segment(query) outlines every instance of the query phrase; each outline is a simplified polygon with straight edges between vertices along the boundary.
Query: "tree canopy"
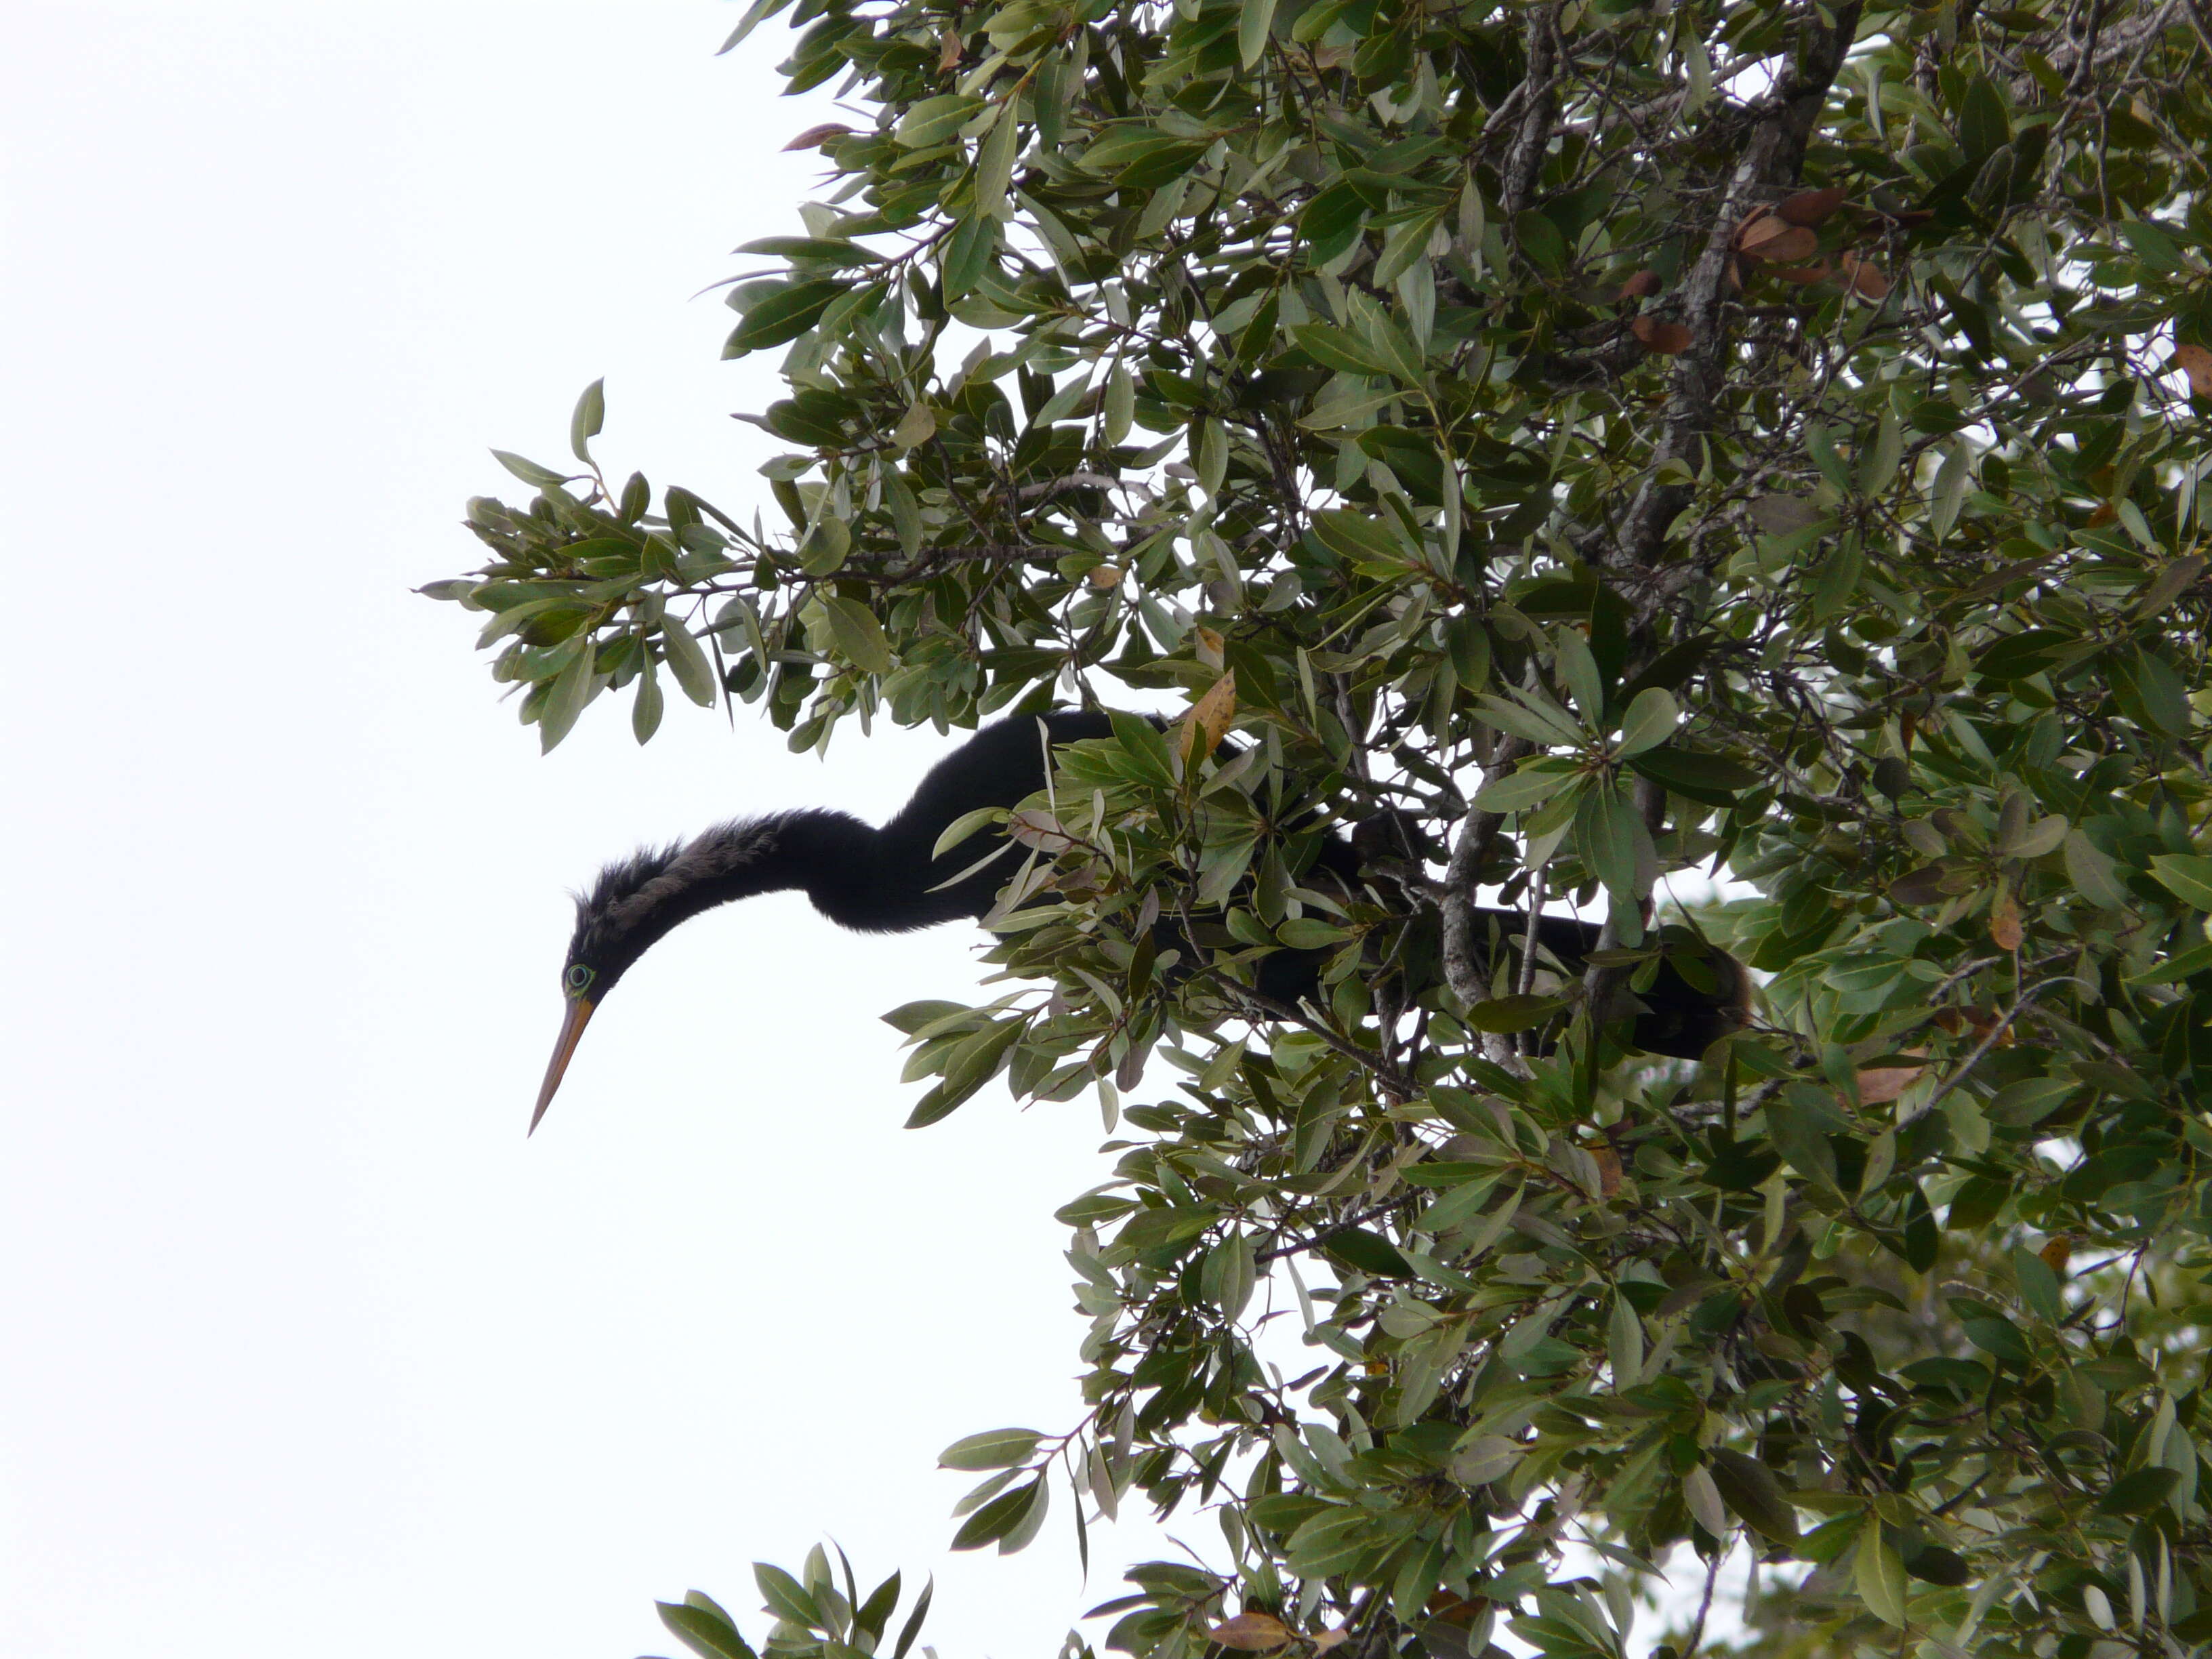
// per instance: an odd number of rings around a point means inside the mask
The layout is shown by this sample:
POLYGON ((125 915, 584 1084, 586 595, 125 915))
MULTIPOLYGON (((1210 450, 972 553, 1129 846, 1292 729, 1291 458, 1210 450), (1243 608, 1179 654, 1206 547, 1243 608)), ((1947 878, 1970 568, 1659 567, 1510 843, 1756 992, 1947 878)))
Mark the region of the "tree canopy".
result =
MULTIPOLYGON (((501 457, 533 495, 470 504, 488 564, 428 591, 486 615, 481 643, 548 749, 603 695, 623 693, 641 742, 678 690, 757 708, 805 752, 878 720, 949 729, 1062 702, 1188 709, 1066 750, 994 920, 1000 998, 901 1008, 927 1125, 1003 1074, 1017 1096, 1103 1103, 1111 1169, 1063 1209, 1087 1332, 1065 1422, 977 1433, 945 1457, 980 1474, 955 1542, 1007 1551, 1134 1500, 1218 1522, 1205 1559, 1137 1566, 1105 1643, 1140 1659, 1228 1650, 1477 1659, 1510 1636, 1554 1659, 1619 1659, 1657 1563, 1743 1564, 1749 1641, 1761 1650, 2114 1659, 2212 1639, 2212 1551, 2197 1440, 2212 1232, 2212 792, 2203 483, 2212 461, 2212 29, 2196 0, 1882 4, 1621 0, 759 0, 731 43, 787 10, 792 91, 836 84, 858 114, 799 134, 825 161, 822 192, 731 282, 729 356, 778 349, 789 395, 750 418, 783 447, 739 498, 603 473, 598 388, 575 410, 573 468, 501 457), (1691 1065, 1629 1054, 1613 1011, 1702 931, 1763 976, 1761 1020, 1691 1065), (1486 938, 1477 890, 1509 907, 1589 906, 1607 931, 1586 979, 1563 980, 1486 938), (1327 828, 1395 811, 1418 842, 1350 901, 1303 880, 1327 828), (1275 947, 1332 951, 1320 998, 1261 1007, 1251 964, 1275 947), (1188 951, 1157 948, 1161 915, 1183 916, 1188 951)), ((896 1579, 870 1596, 817 1552, 799 1576, 762 1570, 778 1656, 893 1653, 896 1579)), ((700 1653, 750 1655, 738 1621, 700 1594, 665 1616, 700 1653)), ((1668 1615, 1674 1652, 1713 1643, 1703 1607, 1668 1615)))

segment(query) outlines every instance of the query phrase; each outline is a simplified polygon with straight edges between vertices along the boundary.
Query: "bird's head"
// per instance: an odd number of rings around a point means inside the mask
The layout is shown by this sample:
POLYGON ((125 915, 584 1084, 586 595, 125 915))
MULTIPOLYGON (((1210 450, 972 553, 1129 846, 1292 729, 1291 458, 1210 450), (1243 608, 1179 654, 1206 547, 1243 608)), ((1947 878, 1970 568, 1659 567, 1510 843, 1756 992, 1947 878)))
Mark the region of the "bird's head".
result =
POLYGON ((603 869, 589 890, 576 896, 576 921, 562 971, 561 987, 565 1004, 562 1025, 530 1123, 533 1132, 555 1096, 586 1024, 597 1006, 640 957, 680 922, 761 884, 780 821, 755 819, 725 824, 684 842, 645 848, 603 869))
POLYGON ((588 891, 575 896, 576 921, 560 975, 565 1011, 559 1036, 538 1097, 529 1128, 533 1133, 553 1098, 592 1012, 630 966, 681 917, 669 915, 670 874, 681 860, 685 848, 679 843, 659 849, 647 848, 605 868, 588 891))

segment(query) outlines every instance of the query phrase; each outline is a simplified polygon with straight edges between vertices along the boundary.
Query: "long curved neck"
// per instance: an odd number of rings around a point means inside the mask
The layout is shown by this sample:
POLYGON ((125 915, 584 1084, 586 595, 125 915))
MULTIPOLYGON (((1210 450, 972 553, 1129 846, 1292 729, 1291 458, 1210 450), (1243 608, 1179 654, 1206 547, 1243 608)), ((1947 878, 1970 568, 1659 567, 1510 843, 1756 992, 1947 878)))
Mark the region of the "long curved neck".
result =
POLYGON ((692 839, 622 907, 631 914, 615 919, 641 953, 681 923, 714 907, 771 892, 800 890, 827 918, 846 927, 872 932, 910 930, 974 914, 964 896, 932 892, 927 848, 908 846, 915 836, 877 830, 842 811, 811 809, 720 825, 692 839))

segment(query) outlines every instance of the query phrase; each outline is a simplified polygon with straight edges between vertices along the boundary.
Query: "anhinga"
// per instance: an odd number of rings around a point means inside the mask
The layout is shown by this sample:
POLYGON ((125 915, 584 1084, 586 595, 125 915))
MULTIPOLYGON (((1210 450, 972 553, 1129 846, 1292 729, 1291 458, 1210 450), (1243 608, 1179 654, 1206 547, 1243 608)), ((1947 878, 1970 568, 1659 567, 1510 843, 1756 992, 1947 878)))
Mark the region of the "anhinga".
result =
MULTIPOLYGON (((1000 831, 933 857, 937 839, 954 821, 981 807, 1012 807, 1045 787, 1048 765, 1036 719, 1018 716, 987 726, 930 769, 905 807, 879 829, 835 810, 809 809, 732 821, 685 842, 642 850, 604 869, 588 893, 577 899, 577 921, 562 975, 566 1014, 531 1121, 532 1132, 545 1113, 594 1009, 638 958, 681 922, 721 904, 769 892, 801 890, 830 921, 859 932, 905 932, 988 914, 1008 873, 996 860, 971 869, 1000 831)), ((1699 990, 1664 964, 1632 1027, 1636 1045, 1653 1053, 1694 1059, 1747 1017, 1748 976, 1734 959, 1715 951, 1705 959, 1715 988, 1699 990)), ((1282 950, 1262 960, 1259 986, 1264 994, 1291 1003, 1313 989, 1325 953, 1282 950)), ((1548 915, 1539 921, 1538 942, 1571 972, 1598 941, 1595 924, 1548 915)), ((1110 717, 1101 713, 1063 709, 1041 717, 1053 745, 1111 736, 1110 717)), ((1324 843, 1320 863, 1348 882, 1361 862, 1351 842, 1334 837, 1324 843)), ((1520 913, 1486 909, 1516 947, 1525 921, 1520 913)))

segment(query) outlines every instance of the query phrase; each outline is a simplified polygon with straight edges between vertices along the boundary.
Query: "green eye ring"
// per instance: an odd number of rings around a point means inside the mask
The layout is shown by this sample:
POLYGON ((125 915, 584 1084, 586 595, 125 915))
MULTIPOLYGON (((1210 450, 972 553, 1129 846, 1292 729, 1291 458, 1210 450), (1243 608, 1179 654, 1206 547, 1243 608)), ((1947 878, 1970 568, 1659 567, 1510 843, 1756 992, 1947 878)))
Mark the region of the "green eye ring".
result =
POLYGON ((564 988, 571 994, 580 994, 589 987, 594 977, 593 970, 581 963, 570 966, 564 975, 564 988))

